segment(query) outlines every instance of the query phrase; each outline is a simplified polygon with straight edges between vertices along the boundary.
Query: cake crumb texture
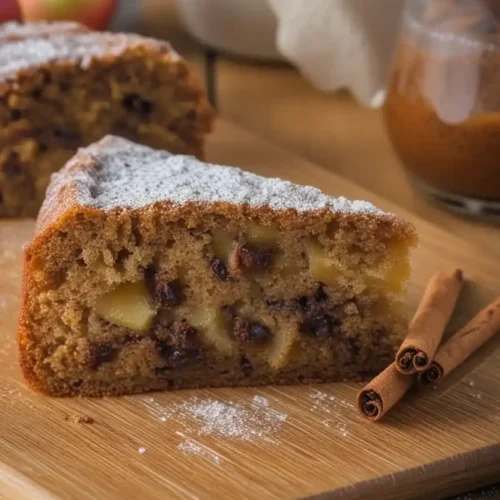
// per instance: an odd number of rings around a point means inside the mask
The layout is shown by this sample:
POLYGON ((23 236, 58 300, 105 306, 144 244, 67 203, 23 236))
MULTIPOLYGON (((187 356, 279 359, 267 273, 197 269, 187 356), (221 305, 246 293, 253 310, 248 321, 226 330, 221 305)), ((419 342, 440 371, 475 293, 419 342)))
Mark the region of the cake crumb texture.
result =
POLYGON ((54 176, 37 222, 35 238, 25 253, 23 296, 18 338, 23 371, 32 388, 54 395, 104 395, 184 388, 307 383, 362 379, 388 366, 407 329, 403 290, 409 274, 409 250, 418 241, 412 225, 365 202, 327 196, 315 188, 257 176, 232 167, 207 164, 189 156, 155 150, 123 139, 110 136, 80 151, 54 176))

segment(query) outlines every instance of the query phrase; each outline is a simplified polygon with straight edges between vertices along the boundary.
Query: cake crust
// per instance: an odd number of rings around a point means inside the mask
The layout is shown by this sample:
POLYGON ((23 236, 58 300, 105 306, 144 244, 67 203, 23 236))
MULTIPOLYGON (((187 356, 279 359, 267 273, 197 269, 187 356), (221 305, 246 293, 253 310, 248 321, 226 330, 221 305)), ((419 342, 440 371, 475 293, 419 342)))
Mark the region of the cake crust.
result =
POLYGON ((416 238, 415 227, 394 214, 382 211, 367 201, 352 201, 342 197, 338 198, 324 194, 319 189, 309 186, 301 186, 279 179, 270 179, 246 172, 234 167, 208 164, 187 155, 173 155, 166 151, 154 151, 149 147, 136 144, 126 139, 110 135, 86 148, 81 148, 60 172, 54 173, 36 223, 36 237, 48 230, 55 230, 69 214, 78 211, 119 211, 125 209, 148 210, 157 206, 165 213, 172 213, 171 218, 175 219, 181 213, 183 217, 198 217, 208 204, 219 214, 236 219, 248 217, 249 211, 263 219, 279 214, 279 223, 285 228, 302 227, 340 217, 360 224, 367 230, 386 229, 409 238, 416 238))
MULTIPOLYGON (((40 278, 41 261, 53 261, 53 251, 63 247, 72 234, 92 233, 96 226, 110 234, 132 221, 131 233, 137 235, 135 241, 164 241, 161 228, 171 227, 181 235, 199 231, 200 223, 209 235, 220 227, 246 227, 251 220, 282 233, 290 233, 286 244, 290 244, 300 235, 316 235, 322 244, 329 241, 325 233, 333 224, 346 234, 354 227, 357 237, 356 244, 366 245, 366 257, 385 258, 380 242, 407 247, 417 244, 414 227, 395 215, 382 212, 367 202, 354 202, 325 195, 315 188, 295 185, 278 179, 267 179, 234 168, 206 164, 191 157, 153 150, 110 135, 98 143, 79 151, 61 171, 54 175, 38 218, 34 240, 26 249, 18 339, 22 369, 29 384, 37 390, 55 395, 87 395, 120 394, 141 391, 205 386, 203 371, 212 373, 214 366, 203 360, 189 377, 162 379, 151 378, 146 381, 130 383, 127 379, 114 381, 103 378, 75 387, 70 384, 54 385, 40 378, 41 349, 42 340, 34 329, 32 312, 37 309, 38 290, 51 280, 60 281, 57 275, 61 270, 45 268, 46 277, 40 278)), ((280 371, 263 367, 259 376, 259 355, 252 359, 253 373, 245 373, 245 357, 239 359, 240 376, 234 377, 234 362, 227 356, 219 356, 217 377, 209 381, 210 386, 281 384, 363 378, 363 366, 343 371, 335 367, 318 372, 312 360, 306 369, 290 364, 280 371)), ((294 324, 298 308, 304 308, 303 293, 311 294, 304 325, 321 335, 322 329, 332 330, 331 316, 317 316, 315 301, 324 301, 326 296, 342 298, 343 316, 355 313, 361 302, 357 303, 352 291, 344 298, 345 290, 334 290, 310 280, 301 288, 299 303, 288 295, 286 289, 296 285, 275 285, 259 274, 259 283, 272 294, 273 300, 266 295, 267 308, 278 310, 286 326, 294 324)), ((391 321, 396 325, 390 336, 366 331, 382 343, 380 359, 370 359, 364 363, 368 372, 384 368, 403 334, 405 325, 401 315, 395 308, 391 321)), ((121 329, 113 339, 127 338, 126 350, 141 346, 146 360, 151 354, 151 342, 164 354, 163 331, 153 339, 121 329)), ((237 317, 233 325, 233 334, 243 349, 247 349, 251 336, 266 338, 266 328, 260 323, 250 328, 250 322, 237 317)), ((246 280, 238 268, 247 264, 240 255, 234 266, 230 262, 227 269, 236 277, 228 281, 216 271, 215 287, 238 286, 238 279, 246 280)), ((99 359, 107 361, 107 355, 117 345, 99 340, 99 359)), ((120 271, 135 280, 144 275, 140 265, 133 269, 125 264, 125 270, 120 271)), ((342 349, 359 350, 348 329, 342 349)), ((212 281, 208 267, 197 271, 203 280, 212 281)), ((372 328, 356 315, 352 323, 372 328)), ((311 342, 307 336, 301 342, 309 350, 311 342)), ((334 348, 333 340, 325 339, 329 349, 334 348)), ((176 297, 175 289, 168 289, 169 295, 176 297)), ((192 350, 183 344, 184 353, 192 350)), ((206 241, 203 233, 196 238, 206 241)), ((263 318, 271 317, 264 311, 263 318)), ((172 353, 168 351, 171 364, 172 353)))

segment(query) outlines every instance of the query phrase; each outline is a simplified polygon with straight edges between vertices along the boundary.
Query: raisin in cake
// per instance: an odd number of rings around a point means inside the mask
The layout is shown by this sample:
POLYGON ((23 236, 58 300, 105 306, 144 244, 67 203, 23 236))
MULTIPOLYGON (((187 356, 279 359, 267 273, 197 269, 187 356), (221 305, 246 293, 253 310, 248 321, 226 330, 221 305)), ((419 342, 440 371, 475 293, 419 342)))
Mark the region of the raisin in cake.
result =
POLYGON ((417 242, 413 227, 396 216, 379 211, 369 203, 325 196, 317 189, 261 177, 233 168, 206 164, 190 156, 174 155, 110 136, 76 154, 53 178, 38 219, 35 238, 25 253, 24 282, 19 337, 22 369, 32 387, 52 395, 89 395, 120 394, 163 389, 336 381, 360 378, 387 366, 406 333, 407 323, 402 299, 404 283, 409 274, 408 249, 417 242))
POLYGON ((10 23, 0 29, 0 216, 35 216, 44 198, 51 173, 61 168, 77 149, 112 133, 161 149, 202 156, 204 136, 211 130, 213 112, 197 79, 168 43, 132 34, 92 32, 75 23, 46 23, 22 24, 10 23))

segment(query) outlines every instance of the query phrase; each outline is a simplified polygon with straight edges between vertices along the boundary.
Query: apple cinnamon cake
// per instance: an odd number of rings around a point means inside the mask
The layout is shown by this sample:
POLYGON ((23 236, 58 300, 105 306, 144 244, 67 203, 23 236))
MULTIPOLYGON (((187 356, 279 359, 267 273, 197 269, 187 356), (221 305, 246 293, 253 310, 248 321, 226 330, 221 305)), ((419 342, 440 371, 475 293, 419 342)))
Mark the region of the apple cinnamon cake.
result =
POLYGON ((61 168, 80 146, 88 145, 111 133, 119 135, 153 147, 202 157, 204 137, 211 129, 214 113, 197 78, 168 43, 132 34, 93 32, 75 23, 43 23, 23 24, 9 23, 0 29, 0 216, 35 216, 42 202, 51 173, 61 168))
POLYGON ((365 202, 329 197, 315 188, 295 185, 284 180, 264 178, 235 168, 206 164, 190 156, 169 154, 110 135, 95 144, 80 150, 52 180, 37 222, 35 238, 25 252, 22 304, 18 337, 22 367, 28 383, 37 390, 53 395, 99 395, 182 388, 323 382, 363 378, 389 365, 408 328, 402 292, 409 273, 408 253, 418 238, 412 225, 365 202))

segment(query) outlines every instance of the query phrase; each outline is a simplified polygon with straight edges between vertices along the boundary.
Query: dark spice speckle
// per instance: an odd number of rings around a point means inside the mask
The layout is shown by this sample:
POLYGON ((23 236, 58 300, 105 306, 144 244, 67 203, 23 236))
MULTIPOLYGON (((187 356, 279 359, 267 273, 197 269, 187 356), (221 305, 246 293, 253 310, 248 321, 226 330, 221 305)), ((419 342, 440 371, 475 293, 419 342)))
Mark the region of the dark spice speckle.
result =
POLYGON ((233 334, 235 338, 243 342, 247 342, 258 343, 266 341, 270 336, 270 331, 268 327, 260 323, 237 316, 235 316, 233 320, 233 334))
POLYGON ((256 268, 265 269, 269 268, 272 264, 272 252, 270 249, 258 248, 246 244, 239 248, 239 260, 242 266, 246 268, 251 270, 256 268))
POLYGON ((21 163, 19 154, 16 152, 11 152, 5 161, 3 165, 3 171, 7 177, 13 177, 17 176, 21 174, 21 163))
POLYGON ((339 321, 327 314, 319 314, 312 316, 308 317, 301 325, 301 332, 320 338, 325 338, 334 336, 337 333, 339 325, 339 321))
POLYGON ((107 343, 101 343, 99 344, 95 344, 90 347, 89 358, 89 364, 92 369, 96 369, 101 365, 105 363, 109 362, 115 359, 117 352, 115 348, 111 344, 107 343))
POLYGON ((220 280, 225 282, 229 280, 229 273, 225 264, 220 260, 221 259, 215 258, 210 261, 210 266, 212 271, 220 280))
POLYGON ((179 305, 182 301, 183 297, 181 284, 179 280, 173 280, 164 286, 161 294, 161 298, 163 303, 169 306, 175 306, 179 305))
POLYGON ((249 376, 252 374, 253 368, 251 363, 246 357, 242 356, 240 359, 240 368, 243 373, 245 376, 249 376))
POLYGON ((12 121, 16 121, 22 118, 22 111, 19 109, 15 108, 11 110, 10 115, 12 121))

